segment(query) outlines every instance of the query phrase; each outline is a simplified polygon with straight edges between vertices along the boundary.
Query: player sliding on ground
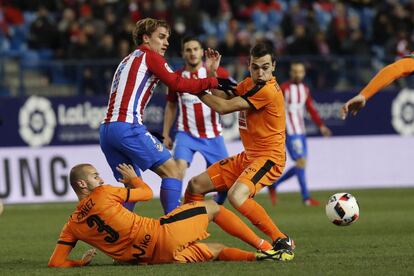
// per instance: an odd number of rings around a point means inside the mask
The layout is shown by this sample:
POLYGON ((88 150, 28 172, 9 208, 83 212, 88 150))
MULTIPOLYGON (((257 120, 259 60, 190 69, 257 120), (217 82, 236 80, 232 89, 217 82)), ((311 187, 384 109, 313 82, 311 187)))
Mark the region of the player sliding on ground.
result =
MULTIPOLYGON (((228 191, 229 202, 243 215, 248 218, 251 222, 274 241, 273 249, 277 251, 283 250, 289 254, 282 255, 289 259, 293 259, 294 242, 279 230, 262 206, 253 199, 256 193, 264 187, 272 185, 281 175, 284 169, 286 156, 285 151, 285 111, 283 94, 277 83, 273 73, 276 64, 272 48, 265 43, 260 43, 251 48, 249 66, 250 76, 243 81, 237 86, 236 95, 228 95, 224 98, 206 93, 200 95, 200 99, 212 109, 222 114, 239 111, 239 129, 242 142, 245 150, 238 154, 215 163, 207 169, 207 171, 191 179, 188 185, 185 195, 185 202, 203 201, 205 194, 214 191, 228 191)), ((207 58, 215 57, 216 62, 211 64, 210 72, 218 67, 221 57, 219 53, 210 49, 207 53, 207 58)))
POLYGON ((364 88, 359 94, 346 102, 343 106, 341 111, 341 115, 342 119, 346 119, 348 112, 355 116, 365 105, 367 100, 398 78, 404 77, 414 73, 414 51, 411 54, 404 57, 405 58, 400 59, 393 63, 388 65, 379 71, 375 76, 364 88))
POLYGON ((245 241, 257 248, 269 243, 256 236, 252 230, 233 213, 211 200, 203 202, 196 202, 182 205, 166 215, 158 219, 143 217, 129 211, 121 205, 125 202, 147 201, 153 197, 152 189, 137 176, 132 165, 120 164, 117 168, 122 177, 119 181, 132 186, 131 189, 106 185, 95 168, 89 164, 80 164, 72 168, 70 175, 70 183, 79 200, 76 210, 72 213, 62 230, 58 241, 48 265, 52 267, 71 267, 88 265, 96 253, 95 249, 88 250, 80 260, 70 260, 68 256, 79 239, 100 250, 116 261, 134 264, 142 263, 148 264, 204 262, 213 260, 228 261, 284 260, 289 258, 284 251, 277 252, 273 250, 250 252, 234 248, 230 248, 218 243, 204 243, 198 242, 210 236, 207 232, 208 223, 212 220, 228 233, 245 241))

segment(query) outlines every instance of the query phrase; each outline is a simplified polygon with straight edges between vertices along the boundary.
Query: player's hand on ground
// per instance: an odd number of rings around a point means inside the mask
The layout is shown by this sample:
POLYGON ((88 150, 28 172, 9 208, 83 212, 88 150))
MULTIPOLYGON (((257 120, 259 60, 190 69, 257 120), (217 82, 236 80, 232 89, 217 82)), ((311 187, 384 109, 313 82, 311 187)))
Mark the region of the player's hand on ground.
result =
POLYGON ((170 136, 164 136, 164 138, 163 143, 166 148, 170 150, 172 150, 173 146, 173 142, 170 136))
POLYGON ((208 48, 209 49, 205 50, 205 65, 206 67, 208 72, 216 72, 220 64, 221 58, 221 56, 218 51, 208 48))
POLYGON ((119 182, 126 184, 128 184, 131 179, 137 177, 137 175, 135 171, 133 166, 129 164, 122 163, 117 166, 117 171, 121 173, 122 177, 123 178, 118 179, 119 182))
POLYGON ((359 94, 348 101, 342 106, 341 115, 342 120, 346 119, 348 112, 349 112, 354 116, 365 106, 366 102, 366 101, 365 97, 359 94))
POLYGON ((86 265, 90 264, 90 263, 94 257, 95 255, 96 257, 97 252, 95 248, 94 248, 87 250, 84 254, 82 258, 82 261, 84 265, 86 265))
POLYGON ((329 128, 324 125, 323 124, 320 128, 320 131, 323 136, 326 137, 332 136, 332 132, 329 128))

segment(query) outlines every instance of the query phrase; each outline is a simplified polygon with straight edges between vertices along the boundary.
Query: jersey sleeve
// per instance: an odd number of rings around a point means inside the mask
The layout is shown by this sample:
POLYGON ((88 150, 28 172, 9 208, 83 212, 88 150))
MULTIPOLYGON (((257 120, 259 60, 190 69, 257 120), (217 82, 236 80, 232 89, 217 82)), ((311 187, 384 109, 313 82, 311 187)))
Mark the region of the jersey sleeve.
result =
POLYGON ((51 256, 49 260, 48 267, 70 267, 81 266, 85 265, 82 260, 73 260, 67 259, 73 247, 75 247, 78 239, 73 235, 68 224, 65 224, 61 232, 59 239, 51 256))
POLYGON ((377 93, 379 91, 397 79, 408 75, 414 73, 414 58, 408 57, 399 60, 387 66, 380 70, 368 84, 360 93, 360 94, 364 96, 367 100, 377 93))
POLYGON ((314 123, 319 127, 323 126, 323 122, 318 112, 314 106, 313 104, 313 100, 308 89, 306 89, 306 94, 307 96, 305 104, 308 111, 314 123))
POLYGON ((165 84, 173 91, 184 91, 193 94, 197 94, 207 89, 214 88, 218 88, 218 83, 217 79, 212 77, 201 79, 187 79, 172 71, 162 56, 152 51, 147 51, 146 63, 151 72, 155 75, 165 84))
POLYGON ((268 86, 257 85, 252 88, 252 89, 241 96, 244 99, 249 103, 251 107, 257 110, 258 110, 272 101, 272 97, 270 96, 274 93, 268 93, 268 86))
POLYGON ((230 74, 229 73, 226 69, 222 67, 218 67, 217 72, 217 77, 222 78, 230 78, 230 74))
POLYGON ((153 196, 153 192, 151 188, 140 178, 138 177, 134 177, 136 178, 131 179, 130 184, 133 185, 134 189, 129 189, 129 197, 127 201, 133 202, 150 200, 153 196))

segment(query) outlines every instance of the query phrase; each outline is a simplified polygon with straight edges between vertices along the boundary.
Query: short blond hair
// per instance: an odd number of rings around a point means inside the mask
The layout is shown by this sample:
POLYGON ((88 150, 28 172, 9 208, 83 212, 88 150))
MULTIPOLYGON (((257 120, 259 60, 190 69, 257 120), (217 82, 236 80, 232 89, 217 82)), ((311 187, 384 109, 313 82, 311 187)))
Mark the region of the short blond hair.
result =
POLYGON ((166 21, 165 20, 161 20, 150 18, 146 18, 138 21, 137 20, 135 28, 133 31, 133 39, 134 43, 138 46, 142 44, 144 42, 143 39, 143 35, 147 35, 150 36, 155 32, 158 27, 163 27, 167 29, 170 34, 170 27, 166 21))

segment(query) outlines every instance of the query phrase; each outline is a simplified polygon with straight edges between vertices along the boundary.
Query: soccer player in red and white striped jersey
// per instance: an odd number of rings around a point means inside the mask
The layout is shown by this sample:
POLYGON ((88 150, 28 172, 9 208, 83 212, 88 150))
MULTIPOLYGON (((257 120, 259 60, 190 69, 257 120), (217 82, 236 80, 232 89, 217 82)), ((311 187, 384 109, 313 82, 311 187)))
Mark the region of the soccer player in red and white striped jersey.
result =
POLYGON ((303 81, 305 74, 305 67, 303 63, 297 62, 291 64, 290 74, 291 79, 280 86, 284 94, 286 111, 286 144, 289 154, 296 164, 285 172, 269 189, 273 205, 276 203, 276 187, 283 182, 296 174, 300 185, 302 197, 305 205, 319 205, 318 201, 310 197, 307 186, 305 171, 307 153, 306 132, 304 121, 304 116, 305 108, 310 114, 313 121, 319 128, 323 136, 331 136, 331 130, 325 126, 313 104, 312 98, 310 94, 309 88, 303 81))
MULTIPOLYGON (((214 163, 227 157, 228 155, 222 134, 222 126, 220 120, 220 115, 201 101, 197 96, 187 93, 178 93, 170 88, 168 94, 164 117, 164 127, 163 131, 164 143, 167 148, 172 149, 173 144, 170 136, 170 132, 178 110, 177 129, 174 148, 174 158, 177 163, 182 180, 183 179, 187 168, 191 163, 194 155, 197 151, 203 156, 206 161, 207 167, 214 163)), ((182 77, 190 79, 204 79, 215 72, 209 72, 203 61, 203 48, 199 39, 190 36, 184 38, 182 42, 182 54, 185 64, 183 68, 177 71, 182 77)), ((229 74, 223 67, 219 67, 216 71, 216 75, 221 78, 229 78, 229 74)), ((223 203, 225 199, 225 192, 216 198, 218 203, 223 203)))
MULTIPOLYGON (((191 79, 184 78, 172 71, 163 57, 169 44, 170 27, 165 21, 148 18, 137 21, 133 35, 134 41, 137 46, 135 50, 122 60, 115 72, 112 83, 106 116, 100 128, 100 145, 116 179, 121 177, 115 166, 121 163, 133 164, 136 171, 150 169, 156 173, 162 178, 161 191, 161 202, 166 214, 180 205, 181 190, 182 182, 179 178, 178 169, 168 150, 164 148, 161 142, 149 133, 142 120, 145 109, 158 82, 161 81, 174 91, 185 91, 195 94, 207 89, 220 87, 221 82, 218 78, 191 79)), ((134 206, 125 205, 128 209, 132 210, 134 206)), ((222 85, 222 89, 228 88, 222 85)))

